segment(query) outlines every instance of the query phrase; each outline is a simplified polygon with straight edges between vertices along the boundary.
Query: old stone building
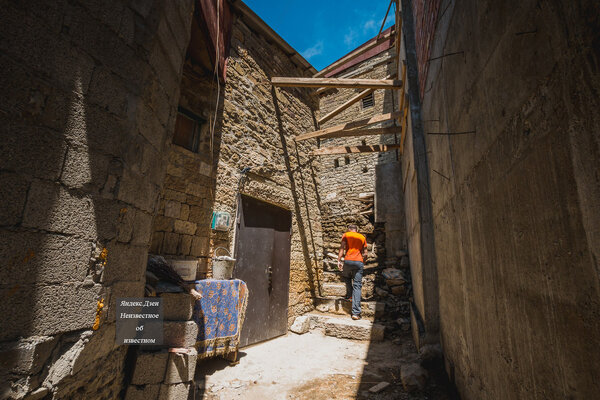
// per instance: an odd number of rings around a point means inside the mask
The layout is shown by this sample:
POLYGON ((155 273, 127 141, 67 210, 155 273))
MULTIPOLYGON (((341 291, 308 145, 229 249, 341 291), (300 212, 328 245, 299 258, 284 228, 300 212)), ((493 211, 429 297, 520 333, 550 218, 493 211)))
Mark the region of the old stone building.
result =
POLYGON ((181 118, 191 115, 200 120, 198 148, 191 150, 175 143, 170 149, 165 185, 154 225, 151 252, 180 259, 200 259, 199 273, 210 273, 211 256, 216 248, 224 248, 234 254, 234 229, 223 231, 211 229, 212 211, 227 212, 235 218, 243 194, 287 210, 293 214, 290 259, 289 320, 311 309, 322 251, 320 213, 317 201, 316 173, 319 169, 318 160, 308 158, 309 144, 295 144, 293 139, 297 134, 313 129, 317 99, 307 90, 272 89, 268 82, 270 77, 289 73, 308 76, 316 71, 303 59, 288 56, 294 50, 243 4, 234 6, 229 57, 225 81, 220 89, 213 81, 213 73, 190 59, 184 66, 179 105, 181 118), (221 91, 219 104, 214 104, 217 90, 221 91))
MULTIPOLYGON (((273 77, 315 78, 316 70, 240 0, 7 1, 3 1, 0 32, 1 131, 0 186, 0 399, 49 399, 186 398, 195 392, 196 344, 189 296, 184 304, 163 296, 172 318, 165 321, 166 336, 184 338, 166 347, 186 349, 145 351, 116 343, 116 298, 144 297, 148 254, 193 266, 197 279, 213 276, 215 256, 221 251, 237 259, 233 275, 246 281, 251 293, 242 339, 243 346, 284 335, 294 322, 294 332, 319 327, 337 337, 368 341, 363 372, 376 366, 372 354, 401 351, 414 345, 388 329, 394 323, 409 331, 420 354, 409 355, 412 367, 441 354, 448 381, 464 399, 591 399, 599 397, 600 235, 599 45, 599 5, 591 0, 578 2, 402 0, 396 3, 396 25, 354 51, 362 55, 326 68, 325 78, 402 80, 402 86, 373 91, 333 117, 329 115, 364 89, 276 87, 273 77), (368 235, 371 258, 363 292, 365 319, 354 324, 327 319, 331 313, 343 314, 343 286, 332 267, 341 234, 350 221, 368 235), (299 140, 297 136, 389 113, 396 114, 360 137, 342 128, 346 136, 299 140), (335 154, 317 153, 338 145, 360 149, 335 154), (372 151, 376 145, 393 145, 393 151, 372 151), (376 351, 369 344, 387 338, 376 351)), ((414 384, 399 383, 398 388, 424 388, 424 370, 414 384)), ((312 379, 306 385, 341 390, 312 379)))
MULTIPOLYGON (((328 251, 337 252, 341 236, 345 231, 349 223, 356 223, 360 232, 366 233, 369 243, 376 245, 371 250, 374 260, 393 263, 405 254, 406 246, 401 192, 395 184, 401 177, 398 150, 392 152, 365 154, 339 154, 322 156, 321 191, 323 215, 322 220, 325 243, 328 251), (365 194, 364 199, 359 198, 361 194, 365 194)), ((398 93, 387 90, 376 90, 338 114, 328 117, 334 110, 343 105, 362 90, 358 89, 329 89, 321 91, 319 108, 321 127, 326 128, 392 112, 398 107, 398 93)), ((384 79, 396 73, 396 61, 394 43, 392 39, 369 51, 365 55, 335 68, 327 77, 384 79)), ((399 143, 401 129, 392 121, 372 125, 375 128, 390 128, 394 133, 326 139, 320 139, 320 146, 388 144, 399 143)), ((375 38, 364 44, 369 45, 375 38)), ((391 28, 383 33, 389 33, 391 28)))

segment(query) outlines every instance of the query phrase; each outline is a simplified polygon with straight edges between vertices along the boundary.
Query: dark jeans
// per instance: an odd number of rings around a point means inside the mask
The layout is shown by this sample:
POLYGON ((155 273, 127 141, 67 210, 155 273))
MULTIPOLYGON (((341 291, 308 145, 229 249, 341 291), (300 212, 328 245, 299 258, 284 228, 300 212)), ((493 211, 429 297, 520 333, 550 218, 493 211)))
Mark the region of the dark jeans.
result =
POLYGON ((344 262, 342 275, 345 279, 346 287, 346 292, 347 298, 351 292, 352 294, 352 315, 361 315, 361 293, 362 285, 363 267, 363 263, 359 261, 354 261, 348 260, 344 262))

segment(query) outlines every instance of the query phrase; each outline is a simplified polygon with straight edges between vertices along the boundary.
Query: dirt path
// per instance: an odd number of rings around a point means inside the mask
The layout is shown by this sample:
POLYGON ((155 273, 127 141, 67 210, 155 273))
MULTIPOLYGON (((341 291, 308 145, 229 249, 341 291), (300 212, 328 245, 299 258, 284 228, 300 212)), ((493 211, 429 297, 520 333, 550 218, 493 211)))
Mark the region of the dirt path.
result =
POLYGON ((241 399, 256 400, 302 399, 321 400, 372 399, 417 399, 450 400, 443 385, 439 386, 437 374, 432 375, 425 390, 411 393, 404 392, 400 380, 400 363, 414 361, 417 357, 409 336, 399 344, 388 341, 373 343, 328 337, 315 330, 303 335, 289 334, 279 338, 244 349, 238 365, 232 367, 223 359, 208 360, 198 364, 196 377, 199 390, 196 399, 217 400, 241 399), (392 384, 380 393, 372 394, 367 390, 382 381, 392 384))

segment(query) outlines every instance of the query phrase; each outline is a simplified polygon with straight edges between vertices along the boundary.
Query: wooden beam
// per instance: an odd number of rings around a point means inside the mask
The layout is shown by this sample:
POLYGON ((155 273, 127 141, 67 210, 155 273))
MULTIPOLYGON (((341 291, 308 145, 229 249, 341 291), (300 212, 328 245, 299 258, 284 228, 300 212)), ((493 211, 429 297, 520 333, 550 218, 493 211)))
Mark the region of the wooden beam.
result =
POLYGON ((407 120, 409 107, 407 102, 405 106, 404 107, 404 115, 402 121, 402 126, 400 144, 400 153, 402 156, 403 152, 404 144, 405 140, 408 121, 407 120))
MULTIPOLYGON (((328 114, 324 116, 318 120, 319 125, 324 123, 348 108, 363 98, 374 92, 374 89, 366 89, 350 99, 345 103, 341 105, 328 114)), ((384 79, 388 80, 393 76, 389 75, 384 79)))
POLYGON ((379 31, 377 36, 377 40, 379 40, 380 36, 388 16, 390 10, 393 2, 396 1, 397 3, 397 0, 390 0, 385 16, 383 20, 379 31))
MULTIPOLYGON (((391 60, 395 60, 395 54, 394 56, 390 56, 382 59, 376 63, 370 66, 368 69, 360 71, 360 73, 356 73, 356 72, 348 74, 339 77, 351 78, 357 76, 363 75, 373 70, 377 67, 381 65, 386 64, 391 60)), ((336 88, 325 87, 316 89, 315 93, 319 95, 324 92, 333 90, 336 88)), ((383 79, 393 79, 396 77, 396 73, 394 70, 389 76, 383 79)))
POLYGON ((399 80, 375 79, 355 79, 333 78, 313 78, 291 77, 271 77, 271 85, 278 87, 323 87, 350 88, 390 89, 397 88, 402 86, 402 82, 399 80))
POLYGON ((295 140, 298 141, 305 140, 313 138, 320 137, 336 132, 357 128, 361 128, 377 123, 393 120, 397 118, 403 114, 400 112, 395 112, 391 113, 382 114, 369 118, 327 128, 316 131, 306 133, 296 136, 295 140))
POLYGON ((375 89, 366 89, 355 96, 329 113, 318 120, 318 124, 320 125, 328 121, 360 100, 373 93, 375 89))
POLYGON ((401 129, 399 126, 394 126, 392 127, 381 128, 361 129, 347 130, 331 133, 325 136, 319 137, 322 139, 333 138, 348 137, 365 136, 369 136, 387 134, 392 134, 399 133, 401 129))
POLYGON ((396 32, 390 31, 379 39, 380 40, 375 40, 369 44, 359 48, 343 57, 312 76, 315 78, 323 76, 329 72, 346 63, 354 59, 364 53, 381 44, 390 39, 390 37, 396 32))
POLYGON ((329 147, 313 150, 312 154, 315 155, 348 154, 349 153, 366 153, 385 152, 394 150, 399 149, 401 145, 392 144, 390 145, 379 145, 349 146, 333 147, 329 147))

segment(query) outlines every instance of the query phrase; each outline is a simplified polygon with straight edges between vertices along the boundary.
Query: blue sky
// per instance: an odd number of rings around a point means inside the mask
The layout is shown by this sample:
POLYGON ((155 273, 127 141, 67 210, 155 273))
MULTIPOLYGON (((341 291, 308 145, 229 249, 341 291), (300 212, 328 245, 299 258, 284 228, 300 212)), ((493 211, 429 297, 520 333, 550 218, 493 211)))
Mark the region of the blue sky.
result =
MULTIPOLYGON (((295 49, 300 53, 318 70, 322 69, 377 34, 390 1, 388 0, 244 0, 245 3, 295 49)), ((394 6, 392 5, 384 30, 394 24, 394 6)))

